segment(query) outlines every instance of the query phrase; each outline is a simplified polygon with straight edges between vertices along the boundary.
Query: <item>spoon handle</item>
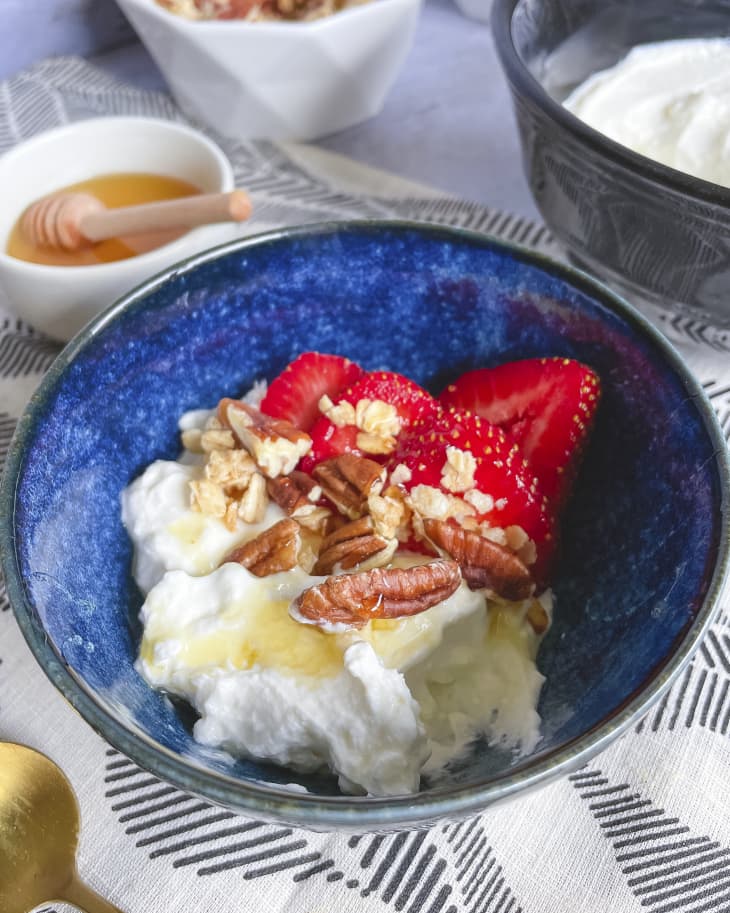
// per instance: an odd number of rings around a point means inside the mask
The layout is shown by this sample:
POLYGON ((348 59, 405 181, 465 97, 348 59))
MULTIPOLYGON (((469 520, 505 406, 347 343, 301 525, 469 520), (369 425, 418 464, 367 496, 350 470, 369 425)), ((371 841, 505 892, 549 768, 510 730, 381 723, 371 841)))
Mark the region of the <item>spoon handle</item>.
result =
POLYGON ((75 873, 65 887, 59 900, 69 903, 77 907, 84 913, 125 913, 121 909, 109 902, 79 879, 75 873))
POLYGON ((251 203, 247 194, 240 189, 227 193, 196 195, 168 201, 91 212, 81 218, 79 228, 84 237, 93 242, 115 237, 174 229, 190 228, 201 225, 225 221, 241 221, 249 217, 251 210, 251 203))

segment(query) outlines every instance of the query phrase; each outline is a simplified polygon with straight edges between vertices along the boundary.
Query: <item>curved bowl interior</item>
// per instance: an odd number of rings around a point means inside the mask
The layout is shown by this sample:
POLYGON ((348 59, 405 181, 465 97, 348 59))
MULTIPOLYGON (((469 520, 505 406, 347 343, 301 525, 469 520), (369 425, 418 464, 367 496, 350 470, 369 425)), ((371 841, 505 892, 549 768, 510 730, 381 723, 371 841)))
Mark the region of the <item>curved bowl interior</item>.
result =
POLYGON ((684 662, 708 619, 725 559, 726 470, 712 412, 678 357, 635 313, 583 276, 479 236, 422 226, 358 224, 307 228, 238 243, 202 256, 132 293, 67 348, 22 420, 5 482, 3 533, 9 589, 22 627, 45 670, 95 727, 145 767, 224 804, 307 824, 393 824, 473 809, 584 758, 648 704, 684 662), (192 715, 149 688, 134 670, 141 598, 130 576, 131 546, 120 520, 119 491, 153 459, 177 457, 177 417, 186 409, 213 406, 221 396, 242 394, 256 378, 270 377, 306 348, 343 353, 369 367, 403 371, 436 392, 462 371, 522 357, 561 355, 582 360, 599 371, 604 393, 596 428, 563 530, 563 555, 555 580, 557 615, 538 660, 547 680, 541 698, 542 740, 534 756, 523 760, 481 744, 453 768, 448 783, 425 784, 419 796, 380 800, 339 796, 333 778, 308 776, 249 761, 236 761, 192 741, 192 715), (308 795, 277 784, 300 784, 308 795))
POLYGON ((595 72, 613 66, 638 44, 675 39, 730 36, 730 2, 726 0, 642 0, 641 4, 628 0, 569 0, 552 0, 543 4, 520 0, 513 5, 512 36, 516 50, 532 75, 555 100, 561 103, 574 88, 595 72))

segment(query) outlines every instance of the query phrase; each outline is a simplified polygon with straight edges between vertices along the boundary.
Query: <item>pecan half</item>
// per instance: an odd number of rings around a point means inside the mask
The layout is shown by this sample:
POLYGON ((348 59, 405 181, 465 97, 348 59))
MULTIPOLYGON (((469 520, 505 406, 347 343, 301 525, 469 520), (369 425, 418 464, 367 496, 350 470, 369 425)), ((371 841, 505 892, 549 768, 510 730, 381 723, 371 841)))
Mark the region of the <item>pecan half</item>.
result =
POLYGON ((424 532, 433 544, 458 562, 464 578, 471 589, 489 588, 504 599, 518 601, 528 598, 534 590, 534 584, 529 569, 514 553, 475 532, 467 530, 455 524, 433 519, 423 519, 424 532))
POLYGON ((295 470, 291 474, 268 480, 267 487, 270 498, 290 517, 298 510, 310 506, 321 497, 321 489, 311 477, 305 473, 295 470))
POLYGON ((339 513, 330 512, 329 516, 323 528, 323 535, 327 536, 344 526, 349 522, 348 518, 339 513))
POLYGON ((331 510, 317 504, 322 495, 322 489, 308 474, 295 470, 290 475, 268 480, 267 486, 270 497, 285 513, 298 521, 300 525, 320 534, 324 534, 328 522, 333 515, 331 510))
POLYGON ((306 590, 292 603, 291 614, 301 622, 317 624, 343 624, 360 628, 373 618, 398 618, 417 614, 428 609, 452 595, 459 585, 461 576, 457 562, 439 559, 430 563, 404 568, 378 568, 353 574, 331 576, 323 583, 306 590))
POLYGON ((313 475, 321 487, 324 495, 343 513, 351 519, 356 519, 367 512, 367 499, 372 494, 379 494, 385 482, 386 473, 381 465, 372 460, 349 453, 321 463, 314 468, 313 475))
POLYGON ((253 407, 241 401, 230 399, 222 399, 218 407, 218 415, 222 423, 232 431, 241 444, 251 455, 264 475, 271 478, 289 474, 295 467, 300 458, 310 450, 312 441, 311 437, 287 421, 268 417, 253 407))
POLYGON ((256 576, 263 577, 294 568, 296 564, 300 546, 300 530, 297 522, 288 518, 280 521, 243 545, 235 549, 224 558, 222 563, 234 562, 240 564, 256 576))
POLYGON ((321 545, 319 557, 312 571, 314 575, 330 575, 338 564, 343 570, 349 570, 383 552, 383 564, 391 557, 394 550, 389 541, 376 533, 371 518, 367 516, 349 522, 333 532, 324 539, 321 545))

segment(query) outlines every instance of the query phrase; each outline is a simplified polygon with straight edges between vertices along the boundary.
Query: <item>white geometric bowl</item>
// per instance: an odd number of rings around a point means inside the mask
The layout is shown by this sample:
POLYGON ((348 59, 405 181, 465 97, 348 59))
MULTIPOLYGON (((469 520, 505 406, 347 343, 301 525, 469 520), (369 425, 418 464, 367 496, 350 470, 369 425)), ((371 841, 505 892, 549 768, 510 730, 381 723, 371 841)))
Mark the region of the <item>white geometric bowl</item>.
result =
POLYGON ((378 113, 411 45, 421 0, 375 0, 321 19, 305 22, 191 21, 167 11, 153 0, 116 0, 162 72, 176 101, 185 112, 227 136, 295 140, 309 140, 347 128, 378 113))

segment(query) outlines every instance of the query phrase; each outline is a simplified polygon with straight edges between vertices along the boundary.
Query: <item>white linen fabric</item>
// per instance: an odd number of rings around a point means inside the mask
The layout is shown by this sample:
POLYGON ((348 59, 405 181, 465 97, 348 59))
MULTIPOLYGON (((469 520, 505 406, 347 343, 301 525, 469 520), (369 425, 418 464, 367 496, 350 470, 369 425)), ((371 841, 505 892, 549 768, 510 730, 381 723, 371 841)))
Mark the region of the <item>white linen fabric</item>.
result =
MULTIPOLYGON (((245 819, 156 780, 103 742, 53 688, 31 656, 0 589, 0 739, 20 741, 42 750, 61 765, 77 791, 83 816, 78 869, 90 885, 129 913, 261 911, 268 913, 320 913, 356 911, 422 913, 548 913, 630 911, 698 913, 730 910, 730 602, 726 594, 720 615, 691 664, 660 703, 635 728, 577 773, 466 822, 386 836, 320 835, 245 819)), ((237 181, 252 193, 256 212, 245 233, 291 224, 354 217, 414 218, 489 232, 559 257, 561 253, 544 227, 409 183, 312 148, 263 142, 240 143, 218 139, 235 166, 237 181)), ((78 59, 58 57, 0 85, 0 151, 44 129, 88 116, 135 113, 184 120, 167 95, 126 87, 78 59)), ((0 301, 0 459, 5 456, 17 417, 60 348, 20 321, 0 301)), ((730 334, 657 310, 651 317, 675 340, 712 399, 726 434, 730 433, 730 334)))

